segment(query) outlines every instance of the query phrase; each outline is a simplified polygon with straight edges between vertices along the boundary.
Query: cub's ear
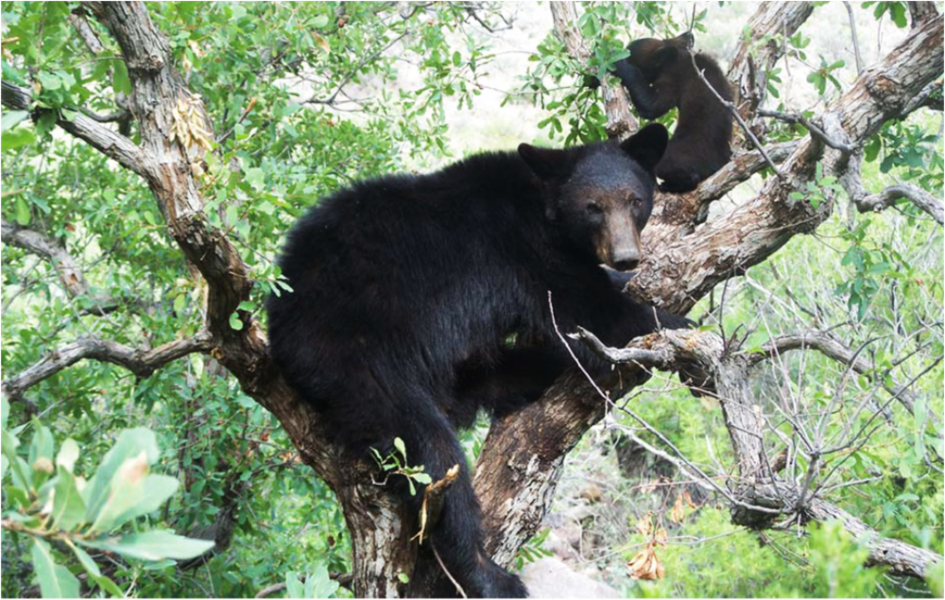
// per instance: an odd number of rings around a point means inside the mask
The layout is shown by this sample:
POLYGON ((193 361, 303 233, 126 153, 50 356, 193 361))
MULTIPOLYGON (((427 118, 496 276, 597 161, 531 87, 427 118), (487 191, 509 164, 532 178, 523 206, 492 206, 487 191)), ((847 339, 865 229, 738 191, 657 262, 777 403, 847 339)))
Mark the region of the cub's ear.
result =
POLYGON ((646 126, 620 144, 620 148, 652 175, 656 166, 660 161, 666 149, 668 141, 668 134, 666 128, 662 124, 656 123, 646 126))
POLYGON ((571 162, 568 153, 561 150, 542 148, 523 143, 518 146, 518 153, 532 171, 541 179, 565 178, 570 172, 571 162))

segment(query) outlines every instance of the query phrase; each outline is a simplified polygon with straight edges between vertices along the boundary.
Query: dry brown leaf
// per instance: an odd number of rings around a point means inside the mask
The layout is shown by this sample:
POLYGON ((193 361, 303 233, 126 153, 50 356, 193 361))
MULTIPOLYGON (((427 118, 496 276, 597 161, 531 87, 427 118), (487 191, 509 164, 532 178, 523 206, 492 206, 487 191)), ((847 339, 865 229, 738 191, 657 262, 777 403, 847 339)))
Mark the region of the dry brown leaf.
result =
POLYGON ((666 530, 663 528, 659 528, 655 533, 651 541, 652 544, 656 545, 665 546, 668 538, 666 530))
POLYGON ((647 512, 639 522, 637 523, 636 528, 638 532, 642 535, 647 538, 651 538, 652 528, 652 513, 647 512))
POLYGON ((631 578, 651 581, 662 579, 665 575, 665 570, 662 564, 656 555, 653 544, 647 544, 645 548, 632 557, 627 565, 631 578))
POLYGON ((685 518, 684 500, 682 494, 678 494, 670 514, 670 520, 676 523, 681 523, 685 518))
POLYGON ((317 33, 313 32, 309 32, 312 38, 317 47, 318 47, 326 54, 330 54, 330 45, 328 41, 323 37, 317 33))
POLYGON ((188 45, 193 52, 197 57, 203 58, 206 54, 195 40, 189 40, 188 45))

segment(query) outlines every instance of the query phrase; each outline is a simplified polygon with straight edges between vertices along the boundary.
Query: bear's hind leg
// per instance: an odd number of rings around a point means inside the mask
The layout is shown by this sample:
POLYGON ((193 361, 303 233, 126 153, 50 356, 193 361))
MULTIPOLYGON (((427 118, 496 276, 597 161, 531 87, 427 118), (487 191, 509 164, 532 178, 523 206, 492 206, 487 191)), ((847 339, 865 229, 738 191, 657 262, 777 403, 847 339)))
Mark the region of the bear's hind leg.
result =
MULTIPOLYGON (((459 582, 468 597, 527 597, 527 591, 519 578, 496 565, 484 551, 480 509, 472 484, 464 452, 451 426, 441 415, 419 415, 414 413, 400 431, 405 443, 410 466, 422 465, 434 481, 441 479, 449 469, 458 464, 460 468, 459 477, 450 485, 445 494, 443 507, 439 520, 426 532, 424 545, 431 544, 451 576, 459 582)), ((423 498, 423 490, 418 490, 416 495, 407 497, 411 510, 419 512, 423 498)), ((419 585, 432 574, 417 573, 413 580, 419 585)), ((451 584, 435 595, 454 595, 455 591, 451 584)), ((434 560, 432 568, 440 568, 434 560)))

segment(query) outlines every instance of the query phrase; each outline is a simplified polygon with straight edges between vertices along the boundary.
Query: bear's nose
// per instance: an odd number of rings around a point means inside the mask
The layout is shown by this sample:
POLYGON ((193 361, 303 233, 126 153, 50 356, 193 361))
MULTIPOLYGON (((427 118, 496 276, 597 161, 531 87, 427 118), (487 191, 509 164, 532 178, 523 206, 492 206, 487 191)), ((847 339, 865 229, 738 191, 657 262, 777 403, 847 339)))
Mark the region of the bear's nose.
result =
POLYGON ((615 261, 612 266, 615 270, 622 271, 630 271, 635 269, 639 264, 639 260, 634 259, 630 260, 623 260, 615 261))

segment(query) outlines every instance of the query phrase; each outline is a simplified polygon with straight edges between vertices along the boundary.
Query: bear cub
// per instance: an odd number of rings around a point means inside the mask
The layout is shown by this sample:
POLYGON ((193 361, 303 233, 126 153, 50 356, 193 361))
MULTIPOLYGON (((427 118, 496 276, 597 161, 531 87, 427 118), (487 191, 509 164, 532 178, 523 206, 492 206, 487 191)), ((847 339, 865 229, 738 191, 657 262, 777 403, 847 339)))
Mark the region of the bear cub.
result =
MULTIPOLYGON (((677 37, 664 40, 650 38, 634 40, 628 47, 631 56, 614 64, 612 70, 621 81, 641 117, 648 119, 659 118, 674 107, 678 107, 678 118, 675 130, 663 158, 656 169, 656 176, 664 182, 659 188, 665 192, 682 193, 694 190, 699 184, 729 162, 731 155, 730 143, 733 117, 701 79, 693 66, 691 50, 694 41, 690 32, 677 37)), ((727 101, 732 101, 731 87, 717 62, 707 54, 695 53, 695 63, 718 94, 727 101)))
MULTIPOLYGON (((609 142, 559 150, 520 145, 518 152, 475 155, 429 175, 391 176, 361 182, 320 201, 291 229, 279 263, 294 292, 268 299, 270 353, 291 385, 320 411, 336 441, 363 458, 371 447, 387 453, 397 436, 404 440, 411 465, 422 465, 435 481, 456 463, 462 468, 459 479, 448 489, 440 520, 429 533, 438 555, 469 596, 525 597, 527 592, 519 578, 496 565, 484 550, 479 506, 456 429, 471 425, 480 407, 502 416, 534 400, 572 363, 553 328, 549 306, 550 291, 559 328, 568 333, 581 324, 615 347, 662 327, 686 327, 687 320, 632 301, 616 289, 601 263, 622 271, 633 269, 642 258, 640 234, 653 208, 654 172, 667 146, 667 132, 661 124, 647 126, 623 143, 609 142)), ((600 372, 607 367, 581 344, 572 347, 584 364, 600 372)), ((390 484, 417 515, 424 493, 412 496, 392 478, 390 484)))

